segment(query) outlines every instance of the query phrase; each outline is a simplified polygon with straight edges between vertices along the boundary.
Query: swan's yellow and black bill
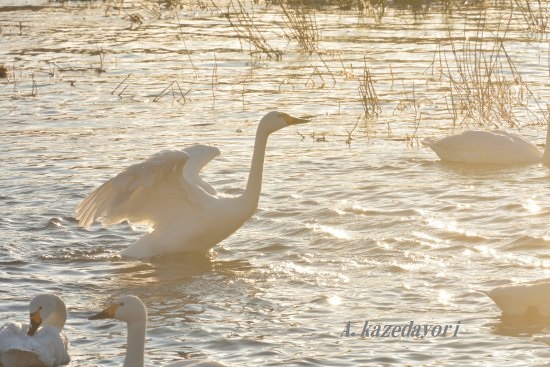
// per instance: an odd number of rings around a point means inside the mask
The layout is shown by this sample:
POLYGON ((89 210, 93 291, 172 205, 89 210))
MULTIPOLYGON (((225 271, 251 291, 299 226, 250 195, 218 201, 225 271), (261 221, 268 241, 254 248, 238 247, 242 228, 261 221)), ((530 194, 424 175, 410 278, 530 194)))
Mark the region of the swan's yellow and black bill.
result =
POLYGON ((306 119, 297 118, 286 114, 282 114, 282 116, 281 116, 288 125, 292 125, 306 123, 310 121, 306 119))
POLYGON ((34 335, 40 326, 42 322, 41 316, 40 313, 40 309, 30 314, 30 325, 28 331, 27 330, 27 335, 32 336, 34 335))
POLYGON ((105 319, 109 319, 114 318, 116 310, 118 306, 117 304, 113 304, 106 309, 96 314, 89 317, 88 319, 90 320, 105 319))

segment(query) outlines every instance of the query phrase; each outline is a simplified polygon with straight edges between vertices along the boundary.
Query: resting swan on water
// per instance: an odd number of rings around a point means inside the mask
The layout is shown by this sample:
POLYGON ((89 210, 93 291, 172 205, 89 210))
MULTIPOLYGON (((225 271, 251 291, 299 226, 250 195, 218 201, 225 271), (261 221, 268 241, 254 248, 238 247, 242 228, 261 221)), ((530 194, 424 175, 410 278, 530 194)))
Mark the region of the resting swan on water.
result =
POLYGON ((166 150, 155 154, 144 162, 130 166, 92 192, 76 209, 76 216, 81 226, 88 227, 97 219, 105 225, 115 224, 127 220, 132 223, 139 223, 149 225, 153 231, 146 234, 122 252, 122 255, 134 258, 144 258, 177 252, 198 251, 207 251, 242 226, 253 214, 257 208, 261 189, 263 166, 267 141, 270 134, 286 126, 308 122, 307 120, 296 118, 284 113, 273 111, 262 117, 257 129, 251 167, 245 191, 242 195, 235 197, 220 196, 215 189, 200 178, 199 172, 207 163, 219 154, 219 150, 214 147, 199 145, 187 148, 182 151, 166 150))
POLYGON ((497 305, 501 310, 504 317, 550 318, 550 281, 545 280, 530 283, 501 286, 490 290, 487 294, 497 305))
MULTIPOLYGON (((147 325, 147 312, 144 304, 138 297, 130 295, 121 297, 104 310, 99 313, 89 317, 89 320, 104 319, 116 319, 127 323, 127 335, 126 354, 123 367, 144 367, 144 355, 145 337, 147 325)), ((164 367, 190 366, 197 367, 224 367, 224 365, 217 362, 205 361, 185 360, 169 364, 164 367)))
POLYGON ((442 161, 484 164, 522 164, 539 163, 550 164, 550 127, 547 131, 545 150, 543 154, 534 143, 523 137, 516 134, 501 130, 484 131, 480 130, 468 130, 458 134, 438 139, 432 138, 425 139, 422 143, 432 149, 439 157, 442 161))
POLYGON ((0 327, 0 365, 5 367, 44 366, 55 366, 69 363, 70 359, 68 352, 69 342, 62 330, 67 318, 66 306, 61 298, 52 294, 39 294, 32 299, 29 307, 30 313, 30 325, 24 325, 14 322, 9 322, 0 327))

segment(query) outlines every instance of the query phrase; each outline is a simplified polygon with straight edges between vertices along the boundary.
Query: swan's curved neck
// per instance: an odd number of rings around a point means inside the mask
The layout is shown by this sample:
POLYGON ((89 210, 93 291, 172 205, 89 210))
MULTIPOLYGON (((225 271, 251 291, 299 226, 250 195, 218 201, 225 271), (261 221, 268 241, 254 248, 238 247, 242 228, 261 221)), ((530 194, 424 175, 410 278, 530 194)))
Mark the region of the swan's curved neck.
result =
POLYGON ((124 367, 144 367, 144 350, 145 340, 146 324, 146 320, 142 321, 136 321, 128 323, 127 346, 126 356, 124 362, 124 367))
POLYGON ((548 123, 546 141, 545 148, 542 159, 542 163, 550 164, 550 120, 548 123))
POLYGON ((66 322, 67 318, 67 310, 65 304, 61 300, 56 298, 55 300, 54 307, 51 313, 45 319, 43 323, 45 325, 53 326, 61 330, 62 330, 66 322))
POLYGON ((245 207, 253 213, 256 209, 259 201, 262 183, 263 167, 264 164, 266 147, 269 134, 265 132, 260 128, 257 129, 251 167, 245 191, 241 198, 245 201, 245 207))

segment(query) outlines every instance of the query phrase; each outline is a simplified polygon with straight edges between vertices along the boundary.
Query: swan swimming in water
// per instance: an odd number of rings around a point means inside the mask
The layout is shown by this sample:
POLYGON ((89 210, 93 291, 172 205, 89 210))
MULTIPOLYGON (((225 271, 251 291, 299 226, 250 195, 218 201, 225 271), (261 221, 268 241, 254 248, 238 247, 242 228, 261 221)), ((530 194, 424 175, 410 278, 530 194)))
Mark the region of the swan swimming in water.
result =
POLYGON ((550 318, 550 281, 546 280, 531 283, 501 286, 490 290, 487 294, 497 305, 502 311, 503 316, 520 317, 550 318))
MULTIPOLYGON (((106 309, 94 315, 89 317, 89 320, 106 319, 116 319, 127 323, 127 335, 126 354, 123 367, 144 367, 144 355, 145 337, 147 325, 147 312, 144 304, 138 297, 130 295, 120 297, 106 309)), ((224 367, 224 365, 217 362, 205 361, 184 360, 166 365, 165 367, 189 366, 198 367, 224 367)))
POLYGON ((55 366, 69 363, 70 359, 68 352, 69 342, 62 330, 67 318, 66 306, 61 298, 52 294, 39 294, 32 299, 29 307, 30 313, 30 325, 24 325, 14 322, 9 322, 0 327, 0 365, 6 367, 15 366, 19 367, 30 366, 55 366))
POLYGON ((97 219, 105 225, 115 224, 127 220, 132 223, 140 223, 148 225, 152 228, 152 232, 146 234, 123 251, 122 255, 134 258, 145 258, 177 252, 196 251, 207 251, 241 227, 253 214, 257 208, 261 189, 263 166, 267 141, 270 134, 286 126, 308 122, 307 120, 296 118, 284 113, 274 111, 265 115, 261 120, 257 129, 251 167, 245 191, 242 195, 234 197, 221 196, 214 188, 200 178, 199 172, 207 163, 219 154, 218 148, 201 145, 193 146, 180 151, 167 150, 157 153, 145 161, 131 166, 99 187, 80 203, 76 210, 76 217, 82 227, 88 227, 97 219))
POLYGON ((543 154, 534 143, 523 137, 516 134, 501 130, 484 131, 480 130, 468 130, 458 134, 445 137, 440 139, 428 138, 423 141, 423 145, 430 147, 440 158, 442 161, 484 164, 522 164, 539 163, 550 164, 550 128, 547 131, 546 148, 543 154))

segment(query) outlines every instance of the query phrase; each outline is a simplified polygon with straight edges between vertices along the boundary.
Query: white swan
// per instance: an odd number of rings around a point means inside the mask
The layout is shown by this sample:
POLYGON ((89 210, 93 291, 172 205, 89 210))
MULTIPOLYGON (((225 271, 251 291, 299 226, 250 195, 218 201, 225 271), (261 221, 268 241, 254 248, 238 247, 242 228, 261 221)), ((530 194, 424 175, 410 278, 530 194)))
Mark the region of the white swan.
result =
POLYGON ((440 158, 442 161, 485 164, 509 164, 550 163, 550 128, 547 129, 546 148, 543 154, 535 144, 527 139, 516 134, 500 130, 485 131, 479 130, 468 130, 458 134, 439 139, 428 138, 423 141, 423 145, 430 147, 440 158))
MULTIPOLYGON (((126 354, 123 367, 144 367, 144 358, 145 336, 147 325, 147 312, 144 304, 138 297, 130 295, 120 297, 106 309, 94 315, 89 317, 89 320, 104 319, 116 319, 127 323, 127 335, 126 354)), ((224 365, 217 362, 205 361, 185 360, 169 364, 164 367, 188 366, 201 367, 223 367, 224 365)))
POLYGON ((125 220, 149 225, 154 231, 144 235, 121 253, 125 256, 136 258, 144 258, 176 252, 197 251, 206 251, 230 235, 245 223, 253 214, 257 207, 261 189, 263 166, 267 141, 270 134, 286 126, 307 122, 307 120, 297 118, 275 111, 269 113, 262 118, 257 129, 251 167, 246 188, 242 195, 235 197, 227 197, 218 194, 216 190, 199 177, 199 170, 220 153, 217 148, 200 145, 178 151, 168 150, 157 153, 144 162, 133 165, 105 183, 83 200, 76 210, 76 216, 81 226, 88 227, 97 219, 105 225, 119 223, 125 220))
POLYGON ((8 367, 15 366, 19 367, 28 366, 55 366, 69 363, 70 359, 68 352, 69 342, 62 330, 67 318, 67 311, 63 300, 54 294, 39 294, 32 299, 30 305, 30 325, 23 325, 13 322, 8 322, 0 328, 0 366, 8 367))
POLYGON ((545 318, 550 317, 550 281, 539 281, 532 283, 502 286, 490 290, 487 294, 497 305, 502 311, 503 316, 545 318))

